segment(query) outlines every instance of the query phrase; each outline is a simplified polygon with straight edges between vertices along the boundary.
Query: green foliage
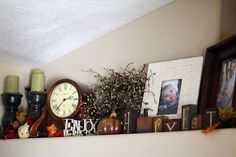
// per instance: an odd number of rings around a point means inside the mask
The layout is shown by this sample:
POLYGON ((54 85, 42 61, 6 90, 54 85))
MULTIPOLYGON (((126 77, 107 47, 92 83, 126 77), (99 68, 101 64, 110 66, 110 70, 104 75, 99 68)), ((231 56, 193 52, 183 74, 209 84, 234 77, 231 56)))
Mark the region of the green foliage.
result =
POLYGON ((128 109, 133 109, 140 112, 143 96, 145 85, 147 78, 145 70, 145 66, 138 70, 132 67, 131 68, 131 64, 128 64, 125 69, 122 69, 118 72, 113 69, 105 69, 107 75, 103 76, 91 70, 89 71, 95 73, 95 77, 97 80, 97 82, 92 89, 92 94, 87 95, 87 99, 89 103, 89 112, 92 117, 101 118, 108 117, 113 110, 117 113, 119 119, 122 119, 122 114, 123 110, 128 109))
POLYGON ((232 106, 228 106, 230 107, 226 107, 223 109, 219 109, 219 118, 222 122, 226 122, 232 119, 232 118, 236 118, 236 111, 234 111, 232 106))

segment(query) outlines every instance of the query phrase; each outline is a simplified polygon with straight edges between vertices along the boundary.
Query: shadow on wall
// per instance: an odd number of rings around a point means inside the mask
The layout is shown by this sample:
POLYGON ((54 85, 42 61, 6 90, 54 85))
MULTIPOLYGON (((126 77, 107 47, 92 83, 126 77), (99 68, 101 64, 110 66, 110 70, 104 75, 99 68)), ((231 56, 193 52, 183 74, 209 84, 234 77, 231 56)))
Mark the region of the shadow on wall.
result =
POLYGON ((233 35, 234 34, 236 34, 236 1, 234 0, 221 0, 222 5, 221 12, 221 30, 222 33, 221 38, 224 39, 233 35))

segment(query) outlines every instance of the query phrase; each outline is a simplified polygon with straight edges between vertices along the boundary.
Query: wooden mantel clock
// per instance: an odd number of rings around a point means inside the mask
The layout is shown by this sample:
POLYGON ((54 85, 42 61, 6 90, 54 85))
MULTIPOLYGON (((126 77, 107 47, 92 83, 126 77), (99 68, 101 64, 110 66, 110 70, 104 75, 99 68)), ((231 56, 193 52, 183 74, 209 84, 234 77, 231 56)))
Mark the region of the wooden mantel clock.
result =
POLYGON ((64 79, 56 82, 52 85, 48 92, 47 101, 47 106, 49 114, 55 119, 62 120, 66 118, 72 118, 78 115, 80 106, 82 103, 82 93, 80 88, 77 83, 69 79, 64 79))
POLYGON ((62 79, 57 81, 49 88, 45 107, 43 107, 41 116, 32 126, 30 130, 30 133, 31 137, 37 137, 38 135, 38 130, 41 124, 45 128, 43 129, 47 129, 45 125, 48 125, 48 123, 55 123, 59 128, 63 126, 63 120, 66 119, 71 118, 75 119, 79 118, 79 113, 82 108, 81 108, 83 100, 82 101, 83 95, 81 89, 77 83, 72 80, 68 79, 62 79))

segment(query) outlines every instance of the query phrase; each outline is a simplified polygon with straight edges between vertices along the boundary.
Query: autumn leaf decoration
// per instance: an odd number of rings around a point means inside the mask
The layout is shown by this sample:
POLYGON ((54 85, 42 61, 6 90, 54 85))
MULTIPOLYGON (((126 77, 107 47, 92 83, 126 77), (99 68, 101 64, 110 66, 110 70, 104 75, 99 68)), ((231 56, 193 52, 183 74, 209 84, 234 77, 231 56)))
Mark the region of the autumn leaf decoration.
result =
POLYGON ((202 133, 207 134, 215 130, 221 123, 222 122, 220 122, 213 124, 213 125, 208 127, 207 129, 203 130, 202 129, 202 133))
POLYGON ((228 106, 230 107, 226 107, 223 109, 219 109, 219 118, 223 123, 226 122, 227 122, 233 118, 236 118, 236 111, 232 111, 234 110, 232 106, 228 106))
POLYGON ((219 115, 219 120, 220 120, 219 122, 214 124, 206 129, 202 131, 202 133, 207 134, 213 131, 219 127, 219 126, 224 124, 225 123, 229 122, 231 119, 236 118, 236 111, 232 111, 234 110, 232 106, 227 106, 229 107, 225 107, 224 109, 220 109, 220 107, 218 111, 219 115))
POLYGON ((55 124, 54 123, 49 126, 47 126, 48 136, 51 137, 63 137, 63 131, 62 130, 58 130, 55 124))
POLYGON ((56 124, 51 124, 51 125, 47 127, 48 135, 50 137, 54 137, 52 136, 56 133, 57 129, 58 128, 54 125, 56 124))
POLYGON ((25 122, 27 113, 25 112, 17 112, 16 115, 16 119, 22 124, 25 122))

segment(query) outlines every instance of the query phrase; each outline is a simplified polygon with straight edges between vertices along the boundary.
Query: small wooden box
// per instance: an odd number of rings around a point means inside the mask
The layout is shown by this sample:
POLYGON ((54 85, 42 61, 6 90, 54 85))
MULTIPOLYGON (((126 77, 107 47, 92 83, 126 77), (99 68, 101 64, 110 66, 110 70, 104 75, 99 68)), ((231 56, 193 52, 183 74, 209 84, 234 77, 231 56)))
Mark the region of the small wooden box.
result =
POLYGON ((182 106, 182 118, 181 129, 184 130, 190 130, 191 128, 191 120, 194 114, 195 116, 197 113, 197 105, 195 105, 189 104, 191 105, 186 105, 182 106))
POLYGON ((181 119, 168 119, 164 120, 163 126, 163 130, 164 132, 179 131, 181 128, 181 119))
POLYGON ((137 133, 139 133, 152 132, 153 127, 152 126, 153 122, 153 118, 152 117, 144 116, 140 116, 142 117, 137 117, 136 130, 137 133))

